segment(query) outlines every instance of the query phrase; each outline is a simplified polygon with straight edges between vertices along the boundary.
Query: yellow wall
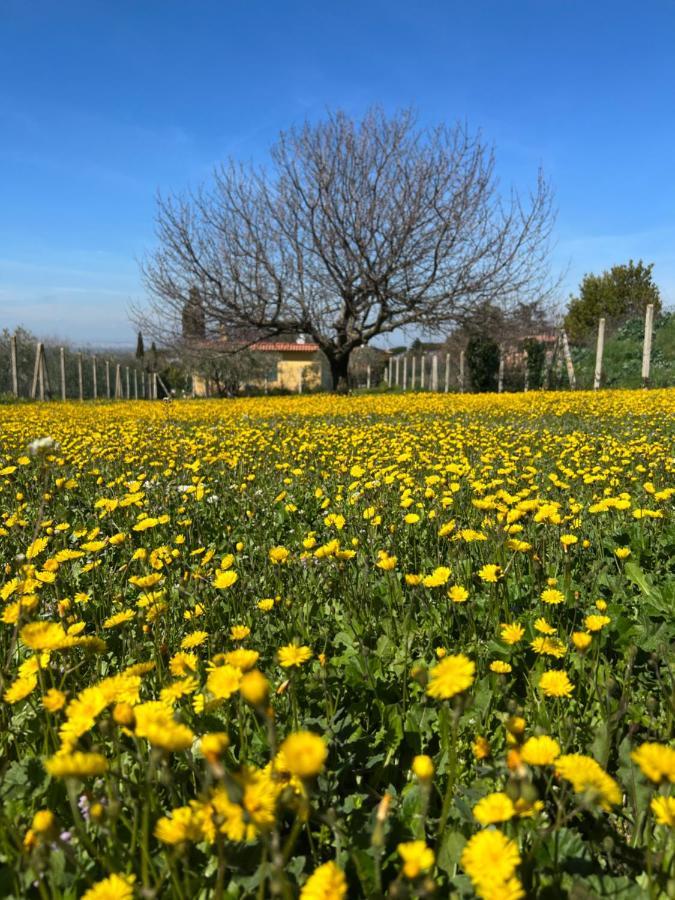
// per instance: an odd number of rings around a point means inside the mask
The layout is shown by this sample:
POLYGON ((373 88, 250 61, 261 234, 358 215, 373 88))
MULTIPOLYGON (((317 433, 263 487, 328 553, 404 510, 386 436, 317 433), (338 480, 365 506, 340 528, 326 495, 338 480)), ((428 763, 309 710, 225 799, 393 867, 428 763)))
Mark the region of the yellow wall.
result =
MULTIPOLYGON (((301 381, 303 390, 311 390, 321 386, 321 364, 317 353, 310 354, 300 351, 288 351, 277 354, 277 376, 275 380, 268 380, 267 389, 282 389, 298 393, 301 381)), ((192 378, 193 390, 193 395, 197 397, 207 397, 207 382, 202 375, 193 374, 192 378)), ((262 390, 265 386, 265 378, 259 378, 253 383, 262 390)))

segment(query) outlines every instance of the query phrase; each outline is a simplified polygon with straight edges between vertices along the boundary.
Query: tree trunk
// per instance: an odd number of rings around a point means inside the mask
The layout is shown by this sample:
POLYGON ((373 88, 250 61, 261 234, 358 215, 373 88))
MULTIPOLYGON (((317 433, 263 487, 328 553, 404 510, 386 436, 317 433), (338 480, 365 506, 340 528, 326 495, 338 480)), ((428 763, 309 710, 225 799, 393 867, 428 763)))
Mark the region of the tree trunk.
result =
POLYGON ((329 357, 329 362, 331 371, 332 385, 333 391, 344 394, 348 393, 349 389, 349 376, 348 372, 349 360, 349 353, 338 356, 329 357))

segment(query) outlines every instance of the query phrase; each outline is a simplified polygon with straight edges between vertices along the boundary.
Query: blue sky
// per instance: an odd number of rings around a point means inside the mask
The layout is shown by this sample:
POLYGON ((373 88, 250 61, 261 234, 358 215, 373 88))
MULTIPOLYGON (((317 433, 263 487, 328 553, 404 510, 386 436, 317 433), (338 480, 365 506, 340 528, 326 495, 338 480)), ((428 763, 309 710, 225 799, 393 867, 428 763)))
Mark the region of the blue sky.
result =
POLYGON ((332 0, 191 0, 0 0, 0 328, 22 324, 40 334, 106 344, 133 342, 127 309, 144 298, 136 261, 152 246, 155 193, 199 185, 218 161, 230 156, 261 161, 280 130, 337 106, 358 117, 373 102, 390 109, 414 104, 425 124, 463 119, 494 143, 502 182, 527 187, 541 164, 556 189, 558 211, 555 264, 566 271, 563 298, 577 285, 581 276, 633 257, 651 261, 666 304, 675 305, 675 5, 672 1, 576 0, 332 0))

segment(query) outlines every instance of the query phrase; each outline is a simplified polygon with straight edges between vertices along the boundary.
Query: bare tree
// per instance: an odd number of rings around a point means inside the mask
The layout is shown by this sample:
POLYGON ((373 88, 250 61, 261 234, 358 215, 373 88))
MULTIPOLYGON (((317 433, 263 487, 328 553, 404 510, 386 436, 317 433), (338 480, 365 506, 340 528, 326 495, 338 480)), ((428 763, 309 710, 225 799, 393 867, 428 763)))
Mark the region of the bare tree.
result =
POLYGON ((493 151, 462 125, 421 130, 410 110, 389 117, 375 107, 357 124, 341 111, 320 122, 282 133, 271 151, 271 166, 264 170, 231 162, 216 169, 212 183, 191 194, 158 198, 157 225, 158 246, 142 266, 151 306, 143 327, 153 322, 164 338, 181 334, 182 313, 198 288, 208 333, 250 336, 251 341, 289 334, 309 334, 328 357, 335 389, 346 389, 350 354, 376 337, 411 325, 430 335, 464 320, 475 307, 489 303, 505 306, 539 296, 547 289, 549 240, 554 217, 551 192, 541 173, 526 203, 512 190, 506 198, 499 194, 493 151))

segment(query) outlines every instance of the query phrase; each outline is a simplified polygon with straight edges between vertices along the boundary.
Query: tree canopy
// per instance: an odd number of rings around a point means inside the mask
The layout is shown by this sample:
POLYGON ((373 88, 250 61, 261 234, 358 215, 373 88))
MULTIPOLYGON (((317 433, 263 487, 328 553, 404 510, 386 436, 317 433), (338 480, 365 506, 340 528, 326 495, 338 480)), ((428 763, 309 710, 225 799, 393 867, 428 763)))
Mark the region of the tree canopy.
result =
POLYGON ((565 322, 565 327, 571 340, 580 343, 587 341, 596 333, 599 319, 604 316, 608 327, 616 327, 628 319, 644 315, 647 305, 654 304, 656 313, 661 309, 660 291, 652 276, 653 263, 646 265, 641 260, 635 263, 631 259, 628 264, 616 265, 599 275, 586 274, 581 282, 578 297, 571 296, 565 322))
POLYGON ((267 169, 230 162, 216 168, 211 183, 192 193, 159 198, 157 210, 157 246, 142 266, 150 301, 150 313, 143 316, 144 327, 167 340, 202 328, 191 329, 197 290, 206 334, 260 340, 291 334, 307 334, 321 347, 330 365, 335 388, 345 388, 350 354, 376 337, 411 325, 431 335, 463 321, 479 305, 517 306, 541 297, 548 288, 548 244, 554 217, 551 190, 540 172, 528 200, 498 192, 494 155, 477 134, 471 134, 463 124, 421 130, 411 110, 388 116, 376 107, 357 123, 341 112, 280 134, 267 169))

